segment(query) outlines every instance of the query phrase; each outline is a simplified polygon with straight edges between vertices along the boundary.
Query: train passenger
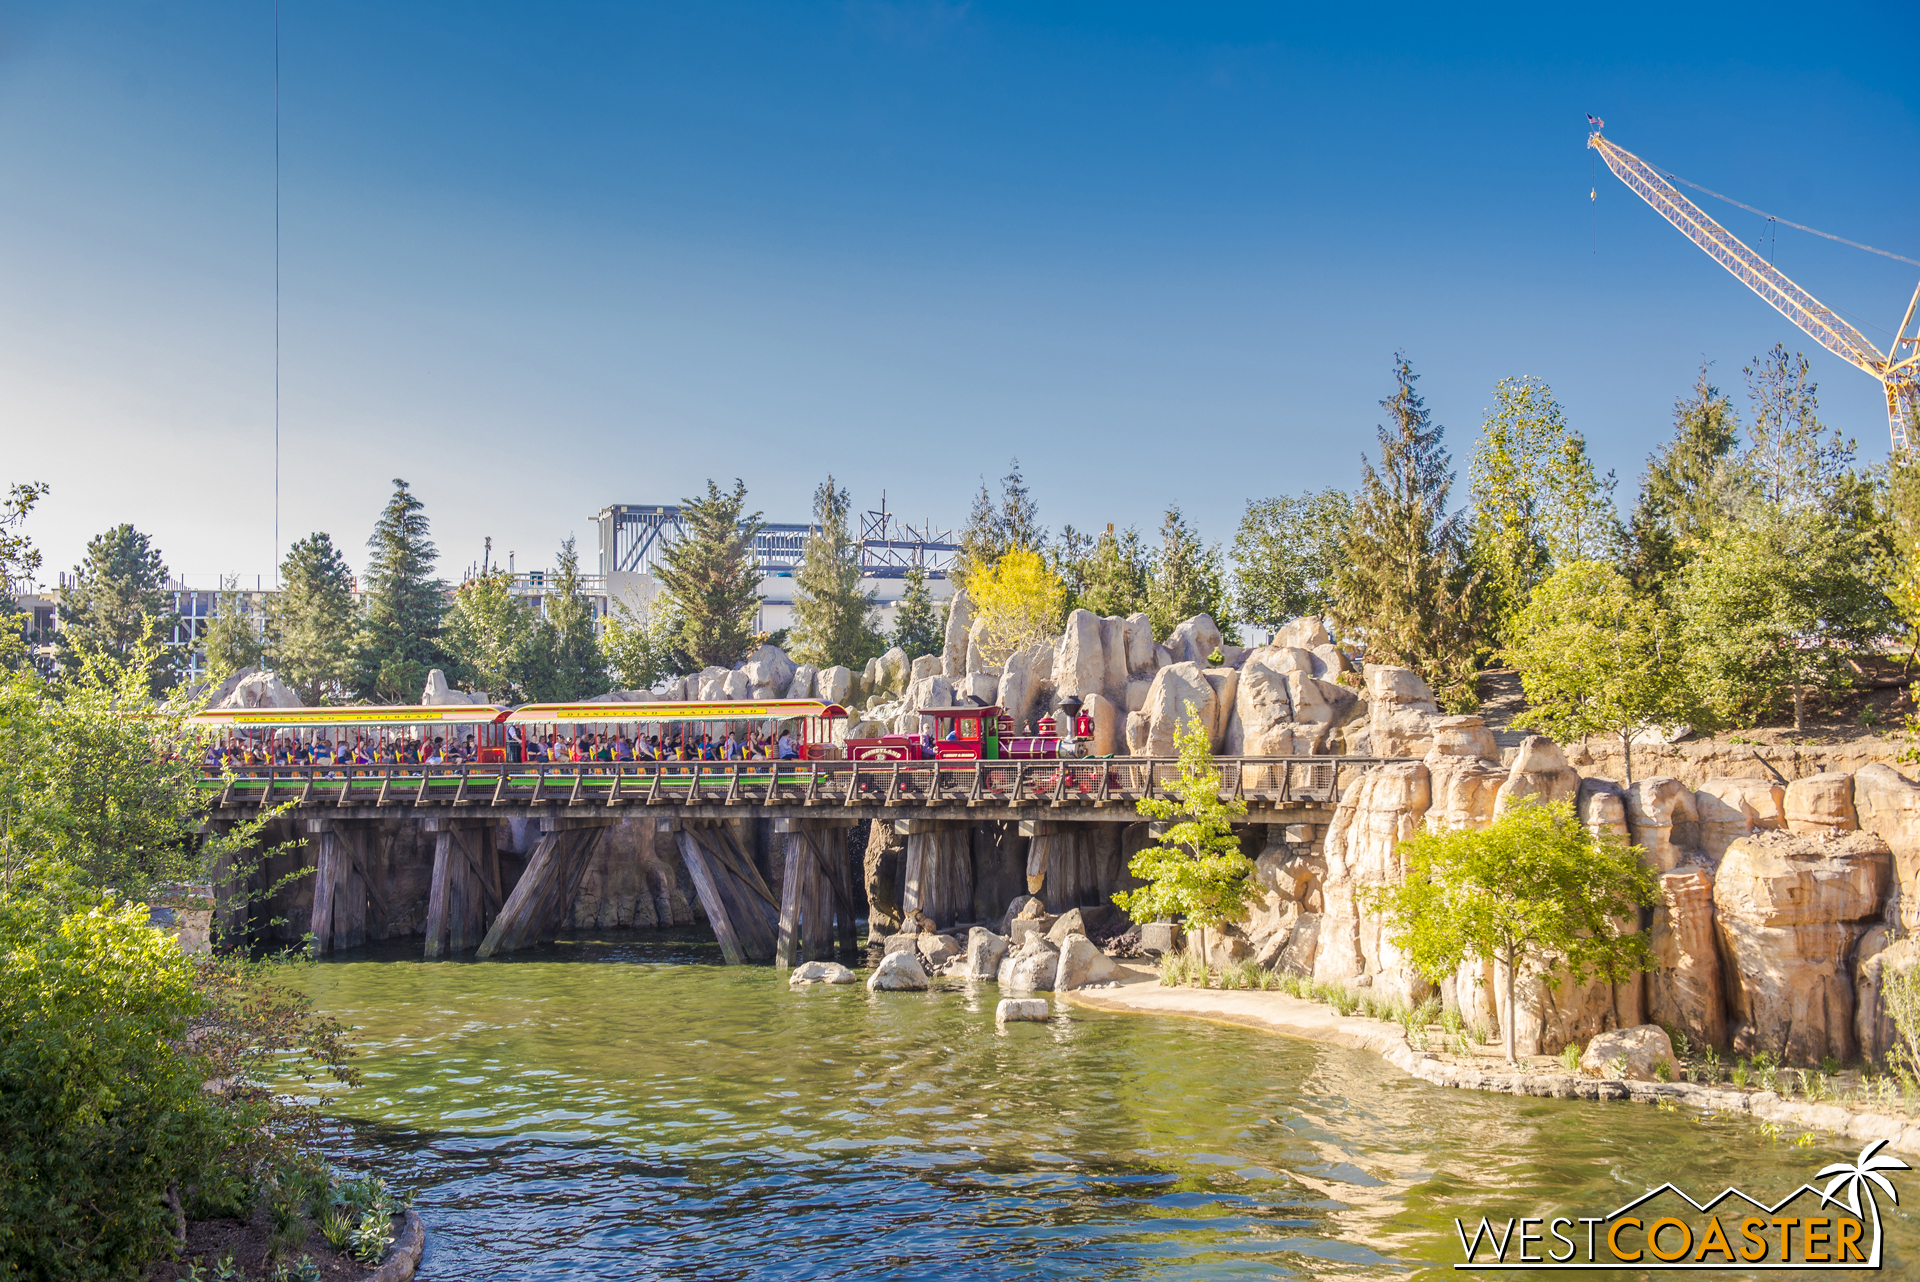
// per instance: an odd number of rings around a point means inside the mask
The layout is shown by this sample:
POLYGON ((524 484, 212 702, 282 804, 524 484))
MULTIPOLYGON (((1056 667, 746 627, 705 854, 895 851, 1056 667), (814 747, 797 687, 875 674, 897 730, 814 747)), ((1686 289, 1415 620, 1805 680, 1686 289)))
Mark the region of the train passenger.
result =
POLYGON ((783 730, 778 742, 777 754, 779 760, 798 760, 798 752, 790 730, 783 730))

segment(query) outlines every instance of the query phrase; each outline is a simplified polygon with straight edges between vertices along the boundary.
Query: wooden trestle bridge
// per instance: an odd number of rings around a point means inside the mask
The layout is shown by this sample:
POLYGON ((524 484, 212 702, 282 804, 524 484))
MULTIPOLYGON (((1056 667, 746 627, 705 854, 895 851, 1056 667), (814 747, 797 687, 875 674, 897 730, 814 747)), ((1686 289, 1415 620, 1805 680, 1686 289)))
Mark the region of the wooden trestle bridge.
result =
MULTIPOLYGON (((862 820, 886 820, 909 837, 907 878, 935 902, 947 834, 977 823, 1018 822, 1045 877, 1047 841, 1083 824, 1135 822, 1137 800, 1165 796, 1180 767, 1172 757, 1019 760, 635 762, 561 764, 301 765, 238 767, 207 775, 214 823, 230 823, 280 808, 317 846, 310 929, 317 952, 356 946, 368 939, 368 915, 393 920, 379 844, 406 821, 434 839, 425 925, 427 957, 475 951, 483 958, 528 947, 557 935, 606 830, 650 815, 673 840, 728 962, 792 959, 854 947, 858 899, 846 859, 830 857, 850 826, 862 820), (781 893, 776 897, 728 819, 768 819, 784 841, 781 893), (495 836, 503 818, 523 820, 537 836, 518 880, 505 882, 495 836), (912 837, 923 835, 925 852, 916 865, 912 837)), ((1246 802, 1251 823, 1325 824, 1343 786, 1385 757, 1218 758, 1225 794, 1246 802)))

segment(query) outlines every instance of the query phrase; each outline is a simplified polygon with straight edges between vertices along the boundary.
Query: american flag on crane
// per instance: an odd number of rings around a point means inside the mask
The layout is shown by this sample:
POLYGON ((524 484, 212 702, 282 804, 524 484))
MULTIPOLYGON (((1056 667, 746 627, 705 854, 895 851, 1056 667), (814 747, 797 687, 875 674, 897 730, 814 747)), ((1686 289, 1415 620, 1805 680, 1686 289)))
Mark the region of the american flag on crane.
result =
POLYGON ((1604 121, 1588 113, 1586 117, 1592 127, 1596 130, 1604 128, 1604 121))

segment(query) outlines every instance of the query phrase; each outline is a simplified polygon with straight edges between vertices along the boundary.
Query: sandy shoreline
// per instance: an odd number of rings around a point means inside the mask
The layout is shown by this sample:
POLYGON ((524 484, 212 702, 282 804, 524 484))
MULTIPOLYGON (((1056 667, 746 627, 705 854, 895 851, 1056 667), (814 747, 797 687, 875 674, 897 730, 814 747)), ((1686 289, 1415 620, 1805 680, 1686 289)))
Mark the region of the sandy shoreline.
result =
POLYGON ((1838 1104, 1783 1100, 1777 1093, 1687 1083, 1624 1081, 1563 1073, 1487 1072, 1473 1066, 1448 1063, 1427 1052, 1413 1050, 1399 1025, 1356 1016, 1341 1016, 1330 1007, 1275 991, 1225 990, 1161 986, 1154 971, 1123 964, 1125 976, 1119 987, 1075 990, 1056 995, 1073 1005, 1119 1013, 1183 1016, 1377 1053, 1407 1074, 1438 1086, 1543 1097, 1654 1102, 1665 1099, 1713 1111, 1746 1113, 1755 1119, 1837 1134, 1862 1143, 1885 1139, 1889 1148, 1920 1154, 1920 1123, 1879 1114, 1854 1112, 1838 1104))

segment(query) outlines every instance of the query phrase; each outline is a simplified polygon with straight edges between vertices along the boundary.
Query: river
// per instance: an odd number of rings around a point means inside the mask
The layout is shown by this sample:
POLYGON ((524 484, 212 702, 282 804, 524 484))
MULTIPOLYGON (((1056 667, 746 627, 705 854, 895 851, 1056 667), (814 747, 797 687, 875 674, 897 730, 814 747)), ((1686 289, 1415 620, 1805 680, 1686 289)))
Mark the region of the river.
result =
MULTIPOLYGON (((1777 1198, 1859 1147, 1824 1137, 1812 1148, 1766 1137, 1753 1122, 1631 1105, 1514 1098, 1436 1088, 1403 1076, 1372 1055, 1189 1020, 1060 1009, 1051 1024, 994 1026, 995 988, 876 995, 854 986, 793 991, 769 968, 723 968, 712 940, 647 933, 565 942, 522 960, 422 963, 413 949, 372 950, 300 972, 319 1007, 359 1027, 363 1086, 328 1092, 348 1160, 370 1162, 413 1190, 432 1233, 422 1279, 673 1278, 701 1279, 1458 1277, 1454 1216, 1600 1215, 1667 1179, 1703 1198, 1732 1183, 1777 1198)), ((1907 1276, 1920 1255, 1920 1224, 1886 1201, 1888 1277, 1907 1276)))

